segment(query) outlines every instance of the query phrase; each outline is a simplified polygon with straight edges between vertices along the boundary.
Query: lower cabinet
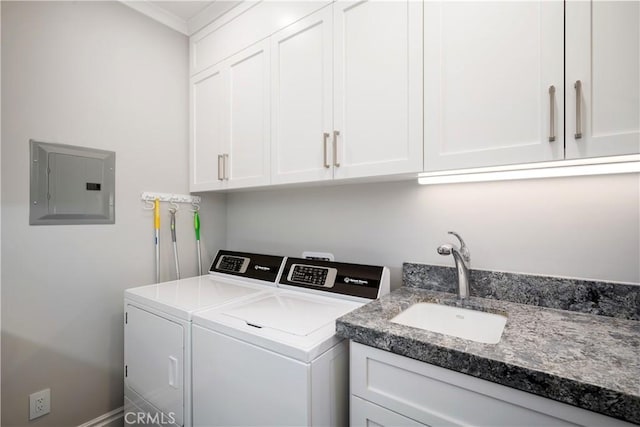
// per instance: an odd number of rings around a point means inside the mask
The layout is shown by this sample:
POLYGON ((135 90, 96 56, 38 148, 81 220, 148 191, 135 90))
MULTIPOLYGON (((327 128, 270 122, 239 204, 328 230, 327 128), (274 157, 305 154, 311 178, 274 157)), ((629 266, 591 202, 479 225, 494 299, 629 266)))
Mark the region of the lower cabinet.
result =
POLYGON ((511 388, 357 343, 351 342, 350 354, 351 426, 405 425, 452 426, 627 426, 633 425, 620 420, 511 388))

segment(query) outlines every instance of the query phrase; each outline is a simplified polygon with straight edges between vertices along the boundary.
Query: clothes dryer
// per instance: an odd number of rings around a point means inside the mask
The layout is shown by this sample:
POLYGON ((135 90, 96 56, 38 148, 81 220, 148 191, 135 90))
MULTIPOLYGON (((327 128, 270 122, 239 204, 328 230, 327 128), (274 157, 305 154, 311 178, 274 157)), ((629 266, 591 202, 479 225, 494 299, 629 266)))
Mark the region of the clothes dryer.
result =
POLYGON ((230 251, 219 251, 211 267, 208 275, 134 288, 125 291, 124 306, 125 320, 124 330, 125 342, 124 361, 125 425, 156 425, 191 426, 191 323, 193 314, 198 311, 257 296, 275 288, 284 259, 283 257, 230 251))

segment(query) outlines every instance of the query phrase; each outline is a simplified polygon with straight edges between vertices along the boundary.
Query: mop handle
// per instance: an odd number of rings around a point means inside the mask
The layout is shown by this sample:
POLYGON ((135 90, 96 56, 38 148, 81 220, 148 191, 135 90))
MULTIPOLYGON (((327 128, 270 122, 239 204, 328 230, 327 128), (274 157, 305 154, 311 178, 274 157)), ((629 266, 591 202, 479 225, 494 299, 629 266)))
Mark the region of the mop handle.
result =
POLYGON ((158 198, 156 198, 154 202, 154 227, 157 232, 160 228, 160 202, 158 198))
POLYGON ((194 222, 195 236, 197 241, 201 240, 200 239, 200 219, 198 211, 195 211, 194 214, 194 222))
POLYGON ((171 234, 172 242, 176 243, 176 239, 175 220, 175 211, 171 209, 170 214, 171 215, 170 224, 171 234))
POLYGON ((155 239, 155 247, 156 269, 156 283, 160 283, 160 267, 159 244, 159 239, 160 217, 160 202, 157 197, 154 201, 154 217, 155 239))
POLYGON ((176 239, 176 224, 175 222, 176 210, 171 208, 170 213, 170 222, 171 236, 173 245, 174 257, 176 272, 176 277, 179 281, 180 277, 180 271, 178 257, 178 253, 176 239))
POLYGON ((198 274, 202 275, 201 251, 200 244, 200 219, 199 215, 198 210, 194 210, 194 226, 196 241, 197 254, 198 274))

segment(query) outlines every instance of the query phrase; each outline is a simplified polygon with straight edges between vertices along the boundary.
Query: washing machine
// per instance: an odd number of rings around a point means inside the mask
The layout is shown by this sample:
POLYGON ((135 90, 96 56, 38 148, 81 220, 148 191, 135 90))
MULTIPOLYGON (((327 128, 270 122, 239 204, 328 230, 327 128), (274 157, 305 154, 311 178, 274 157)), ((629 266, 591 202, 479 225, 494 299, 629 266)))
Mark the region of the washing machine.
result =
POLYGON ((284 261, 284 257, 231 251, 219 251, 211 267, 208 275, 128 289, 124 296, 124 369, 125 425, 191 426, 191 326, 193 314, 198 311, 257 296, 275 288, 284 261))
POLYGON ((339 426, 348 424, 349 374, 348 342, 335 335, 335 319, 384 294, 389 292, 389 270, 385 267, 293 258, 287 258, 277 288, 227 305, 198 312, 193 317, 192 337, 193 353, 193 426, 267 425, 290 426, 339 426))

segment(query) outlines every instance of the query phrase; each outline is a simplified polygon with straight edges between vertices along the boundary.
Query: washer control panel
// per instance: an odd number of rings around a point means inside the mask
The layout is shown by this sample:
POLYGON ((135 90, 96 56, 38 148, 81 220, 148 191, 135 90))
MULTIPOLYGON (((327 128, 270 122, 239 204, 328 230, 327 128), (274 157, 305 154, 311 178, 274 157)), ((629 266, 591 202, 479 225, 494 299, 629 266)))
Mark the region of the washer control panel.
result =
POLYGON ((278 283, 282 285, 313 289, 320 291, 360 298, 373 299, 388 291, 388 275, 383 275, 385 267, 345 263, 313 259, 293 258, 287 258, 282 274, 278 283))
POLYGON ((307 285, 330 288, 334 286, 337 273, 337 269, 328 267, 300 264, 293 264, 290 269, 287 279, 291 282, 307 285))
POLYGON ((283 256, 276 256, 232 251, 220 250, 216 256, 210 268, 210 272, 222 273, 247 278, 276 283, 280 271, 284 260, 283 256))

